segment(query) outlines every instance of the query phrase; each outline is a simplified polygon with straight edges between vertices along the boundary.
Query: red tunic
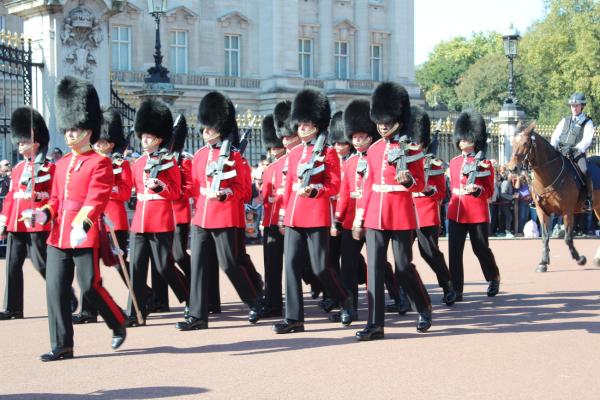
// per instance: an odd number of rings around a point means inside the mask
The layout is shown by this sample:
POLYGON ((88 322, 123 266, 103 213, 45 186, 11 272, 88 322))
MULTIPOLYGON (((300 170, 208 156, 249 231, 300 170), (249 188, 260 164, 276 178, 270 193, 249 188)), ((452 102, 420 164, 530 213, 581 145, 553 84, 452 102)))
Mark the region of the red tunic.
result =
MULTIPOLYGON (((417 211, 419 228, 420 227, 440 226, 441 222, 440 217, 440 206, 441 200, 446 196, 446 186, 445 175, 441 173, 442 174, 430 176, 428 179, 427 185, 436 189, 431 196, 427 196, 421 192, 417 193, 413 193, 413 199, 417 211)), ((443 161, 439 160, 432 160, 431 164, 430 171, 443 171, 443 161)))
POLYGON ((263 181, 262 192, 264 208, 262 226, 267 227, 274 225, 278 225, 279 212, 282 206, 285 177, 283 172, 287 157, 287 155, 284 155, 269 165, 266 169, 263 175, 263 181))
POLYGON ((300 181, 298 177, 298 169, 301 164, 311 162, 313 145, 309 144, 296 147, 289 152, 288 159, 288 168, 283 203, 285 207, 285 216, 284 225, 303 228, 330 227, 333 219, 331 207, 331 197, 338 195, 340 183, 340 162, 337 153, 333 148, 325 147, 323 158, 315 163, 315 167, 324 164, 325 170, 311 177, 310 184, 319 189, 316 198, 303 197, 298 195, 297 191, 300 185, 300 181))
POLYGON ((242 163, 243 180, 241 179, 243 186, 243 200, 239 204, 239 221, 237 227, 245 229, 246 227, 245 204, 251 203, 252 199, 252 171, 246 159, 241 155, 242 163))
POLYGON ((191 208, 190 199, 192 195, 192 162, 190 158, 183 157, 179 163, 179 166, 181 178, 181 197, 178 199, 173 201, 173 208, 175 215, 175 222, 177 225, 182 224, 189 224, 191 220, 191 208))
MULTIPOLYGON (((357 217, 364 215, 364 227, 381 230, 412 230, 417 228, 417 218, 411 192, 418 192, 423 190, 424 180, 423 159, 409 163, 408 168, 414 180, 413 184, 408 189, 396 181, 396 165, 388 163, 388 151, 399 147, 397 143, 380 139, 370 147, 367 156, 368 173, 365 180, 363 196, 358 202, 357 217)), ((421 152, 418 145, 410 144, 406 155, 413 156, 421 152)))
POLYGON ((131 196, 132 183, 132 174, 131 167, 128 161, 123 159, 116 159, 112 161, 113 165, 114 185, 113 183, 110 199, 105 209, 105 213, 114 225, 114 231, 125 231, 129 230, 129 225, 127 213, 125 207, 125 202, 129 200, 131 196))
POLYGON ((135 162, 132 169, 133 177, 133 182, 137 195, 137 201, 136 208, 131 227, 131 231, 136 233, 157 232, 167 232, 174 231, 175 227, 175 221, 172 202, 181 197, 181 179, 180 172, 172 155, 164 157, 161 164, 164 169, 158 172, 157 179, 164 183, 165 187, 159 193, 148 189, 144 186, 144 182, 150 177, 150 173, 144 170, 149 156, 145 154, 135 162))
POLYGON ((355 218, 357 206, 357 201, 363 194, 364 174, 358 174, 357 169, 359 162, 362 164, 367 162, 365 153, 358 153, 353 155, 345 161, 343 168, 342 177, 343 175, 340 191, 336 208, 336 219, 341 222, 344 229, 351 229, 355 218))
POLYGON ((489 214, 488 199, 493 194, 494 186, 494 172, 493 167, 488 160, 482 160, 478 167, 478 171, 490 171, 489 176, 476 178, 475 184, 481 187, 482 191, 478 197, 464 192, 464 187, 467 184, 468 176, 462 174, 464 163, 474 163, 474 155, 471 154, 467 156, 460 155, 454 158, 450 162, 450 180, 451 196, 447 213, 450 220, 461 223, 476 223, 489 222, 490 218, 489 214))
POLYGON ((236 227, 244 226, 240 220, 244 202, 247 196, 247 191, 251 184, 240 153, 232 148, 229 159, 234 164, 225 166, 224 172, 235 171, 235 176, 221 181, 220 190, 230 193, 223 202, 216 199, 209 199, 208 195, 213 178, 206 175, 207 168, 210 162, 217 161, 219 154, 219 148, 213 148, 207 145, 198 150, 194 156, 192 169, 193 189, 193 195, 196 211, 192 219, 193 224, 206 229, 212 229, 236 227))
POLYGON ((40 168, 35 179, 35 200, 31 202, 31 191, 27 192, 27 187, 31 178, 26 178, 22 180, 23 172, 27 170, 27 175, 31 176, 31 163, 28 161, 21 161, 13 169, 11 175, 10 189, 5 198, 0 216, 0 223, 6 226, 8 232, 37 232, 50 230, 50 224, 41 225, 36 223, 34 227, 27 228, 23 221, 19 221, 21 214, 24 210, 31 209, 42 208, 48 201, 50 196, 55 169, 55 165, 47 161, 40 168))
POLYGON ((109 200, 113 184, 112 160, 90 149, 80 154, 70 153, 57 161, 50 199, 47 205, 43 207, 49 209, 53 223, 47 244, 62 249, 72 248, 70 241, 71 224, 77 215, 82 212, 87 222, 92 224, 87 234, 87 239, 76 248, 99 248, 99 222, 109 200))

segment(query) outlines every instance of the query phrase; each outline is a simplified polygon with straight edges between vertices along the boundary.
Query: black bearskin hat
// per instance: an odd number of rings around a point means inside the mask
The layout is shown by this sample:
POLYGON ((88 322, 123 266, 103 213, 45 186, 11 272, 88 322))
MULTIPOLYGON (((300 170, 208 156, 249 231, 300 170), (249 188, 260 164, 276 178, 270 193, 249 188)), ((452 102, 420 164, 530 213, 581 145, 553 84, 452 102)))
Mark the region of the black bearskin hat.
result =
POLYGON ((90 141, 92 144, 96 142, 100 135, 100 130, 102 122, 102 113, 99 98, 95 88, 92 84, 82 79, 71 76, 65 76, 59 83, 57 87, 56 100, 56 108, 57 128, 64 134, 65 130, 76 128, 92 130, 90 141))
POLYGON ((345 134, 344 120, 343 111, 337 111, 331 118, 329 126, 329 132, 328 139, 331 144, 340 143, 351 144, 351 140, 349 141, 345 134))
POLYGON ((376 124, 370 119, 370 102, 365 99, 355 99, 348 104, 344 112, 344 116, 345 132, 347 139, 351 142, 353 134, 359 132, 367 133, 373 140, 373 142, 379 139, 379 136, 376 124))
POLYGON ((282 148, 284 147, 281 139, 276 134, 273 115, 269 113, 262 121, 262 139, 264 147, 268 150, 274 148, 282 148))
POLYGON ((40 144, 40 147, 44 147, 48 145, 50 137, 48 129, 44 119, 38 111, 29 107, 19 107, 13 111, 11 118, 11 129, 12 133, 11 138, 12 143, 16 145, 20 142, 23 141, 29 142, 31 138, 31 128, 33 125, 34 141, 40 144))
POLYGON ((472 141, 475 145, 475 151, 479 151, 485 149, 486 145, 487 137, 486 125, 484 119, 478 112, 469 110, 462 112, 456 120, 453 137, 456 147, 460 150, 459 144, 460 140, 467 140, 472 141))
POLYGON ((103 122, 99 139, 108 141, 115 144, 113 152, 122 153, 125 147, 127 147, 127 141, 124 134, 124 129, 120 113, 114 108, 109 106, 103 110, 103 122))
POLYGON ((414 105, 416 106, 411 106, 411 133, 412 139, 421 145, 422 149, 427 149, 431 141, 431 124, 429 116, 425 110, 422 107, 414 105))
POLYGON ((331 116, 331 110, 329 101, 323 92, 315 89, 303 89, 296 95, 292 104, 291 117, 295 125, 301 122, 312 122, 320 132, 326 132, 328 128, 331 116))
POLYGON ((276 104, 273 114, 274 122, 276 133, 278 138, 289 137, 295 135, 297 129, 293 125, 291 121, 291 112, 292 104, 290 100, 285 100, 276 104))
POLYGON ((372 95, 371 100, 371 108, 370 115, 372 120, 377 124, 381 124, 394 123, 398 122, 402 124, 402 129, 406 129, 410 122, 410 102, 407 90, 402 86, 393 82, 383 82, 377 86, 372 95))
POLYGON ((165 145, 172 139, 173 121, 172 114, 167 104, 160 100, 155 98, 148 98, 141 103, 137 111, 134 126, 135 132, 137 137, 140 138, 143 133, 152 134, 159 138, 163 139, 161 145, 165 145))
POLYGON ((199 104, 198 119, 202 126, 215 129, 219 132, 222 140, 229 136, 233 145, 239 142, 238 131, 235 108, 230 99, 222 93, 217 91, 212 91, 205 95, 199 104))

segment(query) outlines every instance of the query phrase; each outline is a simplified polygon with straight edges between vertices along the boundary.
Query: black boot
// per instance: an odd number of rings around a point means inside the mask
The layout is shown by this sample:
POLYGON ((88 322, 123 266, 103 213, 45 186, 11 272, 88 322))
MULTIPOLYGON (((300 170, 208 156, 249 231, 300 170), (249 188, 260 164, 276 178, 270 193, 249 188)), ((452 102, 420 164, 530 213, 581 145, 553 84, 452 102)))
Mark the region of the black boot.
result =
POLYGON ((445 304, 449 306, 453 305, 456 301, 456 293, 453 287, 453 283, 451 281, 447 281, 442 287, 444 295, 443 294, 443 299, 442 299, 445 304))

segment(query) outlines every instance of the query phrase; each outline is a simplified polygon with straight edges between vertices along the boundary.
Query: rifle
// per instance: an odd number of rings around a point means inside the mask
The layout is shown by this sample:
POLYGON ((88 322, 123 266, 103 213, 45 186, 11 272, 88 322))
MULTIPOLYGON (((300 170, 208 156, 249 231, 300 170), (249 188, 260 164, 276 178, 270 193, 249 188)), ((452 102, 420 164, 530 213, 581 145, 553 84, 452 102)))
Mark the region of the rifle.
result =
POLYGON ((327 137, 327 133, 321 133, 317 138, 312 150, 311 160, 308 163, 300 164, 298 176, 301 180, 301 185, 300 189, 304 189, 310 185, 310 180, 312 176, 316 175, 325 170, 325 165, 323 164, 315 168, 316 163, 324 161, 324 154, 325 144, 327 137))
POLYGON ((401 136, 397 135, 396 136, 399 145, 398 148, 388 150, 388 162, 391 164, 395 164, 397 174, 402 171, 406 171, 408 168, 408 164, 418 160, 424 157, 423 151, 411 156, 407 156, 407 146, 411 141, 409 137, 405 134, 401 136))
POLYGON ((237 173, 235 169, 228 171, 224 171, 225 167, 234 165, 234 161, 229 159, 231 151, 231 141, 229 136, 222 141, 217 161, 213 161, 207 166, 206 175, 212 177, 211 190, 214 194, 220 190, 221 181, 235 177, 237 173))
POLYGON ((436 169, 432 170, 431 166, 437 155, 437 151, 439 144, 439 133, 441 130, 441 118, 437 123, 434 133, 434 136, 426 150, 425 161, 424 165, 425 181, 424 187, 427 188, 428 186, 429 177, 436 176, 444 174, 444 169, 436 169))
POLYGON ((478 167, 481 161, 485 159, 485 149, 476 153, 473 163, 469 163, 464 165, 462 171, 462 175, 468 175, 467 181, 467 185, 474 185, 477 178, 489 176, 492 173, 488 170, 484 171, 478 171, 478 167))
POLYGON ((239 151, 240 155, 243 155, 246 149, 249 142, 249 137, 252 133, 252 129, 248 129, 243 132, 243 133, 240 140, 239 147, 239 151))

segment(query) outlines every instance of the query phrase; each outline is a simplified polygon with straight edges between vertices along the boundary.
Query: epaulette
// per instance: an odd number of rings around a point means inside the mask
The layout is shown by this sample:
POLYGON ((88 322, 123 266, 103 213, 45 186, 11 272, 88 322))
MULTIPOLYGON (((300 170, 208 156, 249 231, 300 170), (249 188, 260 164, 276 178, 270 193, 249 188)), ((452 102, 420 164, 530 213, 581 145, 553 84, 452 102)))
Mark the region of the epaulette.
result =
POLYGON ((431 160, 431 164, 437 166, 442 166, 444 162, 441 159, 435 158, 431 160))
POLYGON ((174 156, 172 153, 169 153, 165 155, 162 158, 162 160, 170 161, 171 160, 175 157, 174 156))
POLYGON ((105 154, 94 149, 93 151, 98 154, 104 157, 108 157, 109 156, 105 154))
POLYGON ((193 160, 193 155, 187 152, 182 152, 180 156, 184 159, 189 160, 193 160))
POLYGON ((490 168, 491 164, 488 160, 483 160, 479 162, 478 166, 482 167, 487 169, 490 168))
POLYGON ((117 159, 113 159, 113 165, 121 166, 125 161, 123 158, 115 158, 117 159))
POLYGON ((50 169, 50 162, 45 162, 44 164, 39 167, 39 171, 46 172, 48 172, 50 169))
POLYGON ((407 149, 410 150, 416 151, 421 149, 420 145, 416 143, 410 143, 407 145, 407 149))

